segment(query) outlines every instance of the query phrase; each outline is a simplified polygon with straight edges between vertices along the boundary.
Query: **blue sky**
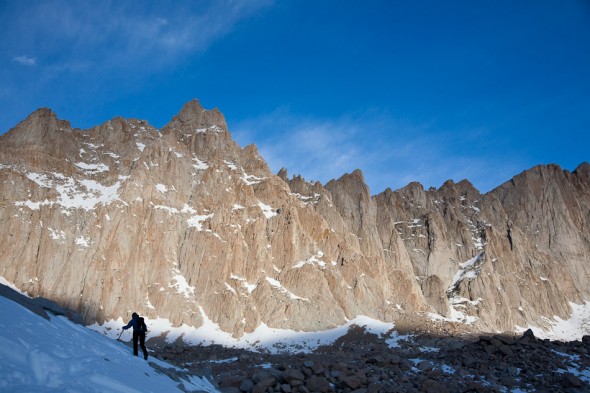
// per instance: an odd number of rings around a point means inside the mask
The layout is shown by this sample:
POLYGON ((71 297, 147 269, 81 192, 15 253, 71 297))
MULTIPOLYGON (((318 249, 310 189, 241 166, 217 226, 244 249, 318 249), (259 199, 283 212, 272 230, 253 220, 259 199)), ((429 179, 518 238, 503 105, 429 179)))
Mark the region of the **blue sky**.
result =
POLYGON ((360 168, 373 194, 418 180, 426 187, 440 187, 444 181, 468 179, 484 193, 533 165, 555 163, 569 170, 590 159, 590 4, 586 1, 327 1, 234 0, 204 1, 120 1, 0 0, 0 132, 6 132, 38 107, 49 107, 75 127, 88 128, 118 116, 143 119, 160 128, 189 100, 197 97, 206 108, 219 108, 226 117, 231 132, 241 147, 254 142, 274 172, 285 166, 291 175, 300 174, 307 179, 324 182, 360 168))

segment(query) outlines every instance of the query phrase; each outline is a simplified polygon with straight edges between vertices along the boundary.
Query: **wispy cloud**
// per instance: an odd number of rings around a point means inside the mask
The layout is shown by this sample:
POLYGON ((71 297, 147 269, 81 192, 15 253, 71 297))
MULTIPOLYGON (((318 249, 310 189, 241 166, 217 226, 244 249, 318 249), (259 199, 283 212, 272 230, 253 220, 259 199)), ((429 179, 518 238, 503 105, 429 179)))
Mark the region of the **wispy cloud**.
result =
MULTIPOLYGON (((214 45, 239 28, 241 24, 267 10, 272 0, 125 0, 78 1, 62 0, 0 1, 0 54, 5 66, 0 68, 0 96, 3 100, 0 116, 0 133, 7 130, 39 106, 50 106, 64 114, 86 112, 87 117, 104 120, 99 113, 115 101, 119 103, 131 96, 153 92, 152 86, 164 80, 179 81, 166 94, 183 85, 175 73, 177 69, 193 69, 206 62, 207 51, 214 45)), ((94 120, 86 119, 82 126, 94 125, 94 120)), ((110 111, 118 114, 123 108, 110 111)))
POLYGON ((502 155, 493 156, 480 153, 492 139, 485 130, 472 130, 461 132, 446 132, 436 129, 434 125, 419 125, 402 122, 381 114, 362 114, 331 120, 294 116, 283 110, 278 110, 270 115, 248 120, 232 126, 232 133, 241 145, 255 143, 274 172, 285 166, 290 175, 300 174, 308 180, 315 180, 324 183, 360 168, 372 193, 378 193, 387 188, 398 189, 413 181, 419 182, 426 187, 439 187, 447 180, 459 181, 467 178, 484 193, 509 179, 523 168, 523 163, 505 159, 502 155))
POLYGON ((26 66, 35 66, 37 63, 36 58, 32 57, 24 56, 17 56, 13 58, 12 57, 12 61, 21 65, 26 66))
MULTIPOLYGON (((2 29, 7 41, 15 48, 24 48, 55 69, 74 69, 81 63, 92 69, 107 72, 117 69, 134 69, 138 72, 145 72, 155 68, 172 65, 187 56, 206 49, 217 40, 232 31, 239 22, 269 4, 269 0, 227 0, 196 2, 170 2, 164 1, 151 4, 140 1, 73 2, 64 0, 47 0, 10 7, 8 15, 4 15, 9 24, 2 29)), ((36 58, 18 55, 13 61, 25 65, 35 65, 36 58)))
POLYGON ((279 110, 270 115, 241 122, 232 131, 237 140, 242 144, 256 143, 262 155, 267 161, 274 172, 284 166, 293 174, 299 174, 310 180, 318 180, 324 182, 333 178, 335 174, 341 175, 356 169, 353 165, 359 161, 357 155, 362 154, 354 143, 356 135, 359 131, 356 125, 342 121, 323 120, 291 116, 283 110, 279 110))

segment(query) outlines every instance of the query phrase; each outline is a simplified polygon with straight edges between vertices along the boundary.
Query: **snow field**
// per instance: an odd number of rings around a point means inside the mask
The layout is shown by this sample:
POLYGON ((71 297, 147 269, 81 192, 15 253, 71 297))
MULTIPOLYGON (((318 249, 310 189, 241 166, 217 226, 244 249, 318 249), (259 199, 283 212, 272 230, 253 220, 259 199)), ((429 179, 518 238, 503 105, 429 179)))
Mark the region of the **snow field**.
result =
MULTIPOLYGON (((391 348, 397 347, 400 336, 393 332, 394 324, 382 322, 365 316, 359 316, 343 325, 328 330, 316 332, 304 332, 287 329, 279 329, 270 327, 263 323, 252 332, 246 334, 239 338, 235 338, 229 333, 222 331, 219 325, 210 320, 200 307, 200 311, 204 321, 203 325, 197 328, 183 324, 180 328, 173 326, 167 318, 151 319, 145 318, 148 329, 147 340, 153 337, 165 336, 166 342, 172 343, 181 338, 185 343, 193 345, 209 345, 218 344, 226 347, 246 349, 274 354, 287 352, 296 353, 309 353, 320 346, 331 344, 347 333, 349 328, 353 325, 364 327, 367 332, 388 337, 387 341, 391 348)), ((112 338, 117 338, 126 322, 120 319, 108 321, 101 325, 95 324, 89 326, 89 328, 112 338)), ((131 340, 131 333, 125 331, 120 339, 127 341, 131 340)))
MULTIPOLYGON (((140 357, 133 357, 131 349, 122 343, 110 339, 89 329, 71 322, 63 317, 53 317, 50 321, 7 299, 0 296, 0 392, 82 392, 99 393, 180 392, 179 383, 158 372, 140 357)), ((216 391, 209 382, 192 376, 189 380, 181 381, 187 391, 199 391, 212 392, 216 391)), ((149 361, 165 368, 173 368, 173 366, 150 357, 149 361)))

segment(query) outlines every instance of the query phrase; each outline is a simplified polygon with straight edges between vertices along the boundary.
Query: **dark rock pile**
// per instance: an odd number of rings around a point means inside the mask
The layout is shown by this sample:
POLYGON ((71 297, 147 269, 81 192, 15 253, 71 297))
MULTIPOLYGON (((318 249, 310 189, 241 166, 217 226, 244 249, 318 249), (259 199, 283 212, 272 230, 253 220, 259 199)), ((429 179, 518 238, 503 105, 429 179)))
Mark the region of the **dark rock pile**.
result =
POLYGON ((390 338, 380 338, 359 328, 352 328, 348 334, 329 346, 322 347, 311 353, 287 354, 271 354, 224 348, 219 346, 197 347, 184 346, 180 344, 164 346, 156 350, 159 356, 186 369, 191 373, 209 378, 224 393, 305 392, 428 392, 590 392, 590 336, 585 336, 583 341, 561 342, 537 339, 530 329, 521 336, 507 335, 496 335, 473 337, 438 337, 430 335, 405 336, 396 340, 394 346, 390 338))

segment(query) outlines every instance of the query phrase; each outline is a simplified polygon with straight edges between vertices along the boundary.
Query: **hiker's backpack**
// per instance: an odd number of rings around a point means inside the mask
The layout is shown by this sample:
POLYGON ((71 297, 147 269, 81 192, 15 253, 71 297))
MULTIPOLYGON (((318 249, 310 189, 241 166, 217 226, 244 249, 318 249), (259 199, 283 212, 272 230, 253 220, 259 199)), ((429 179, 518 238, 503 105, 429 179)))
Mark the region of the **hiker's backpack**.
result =
POLYGON ((144 333, 147 332, 147 327, 146 325, 143 317, 139 317, 139 331, 144 333))

